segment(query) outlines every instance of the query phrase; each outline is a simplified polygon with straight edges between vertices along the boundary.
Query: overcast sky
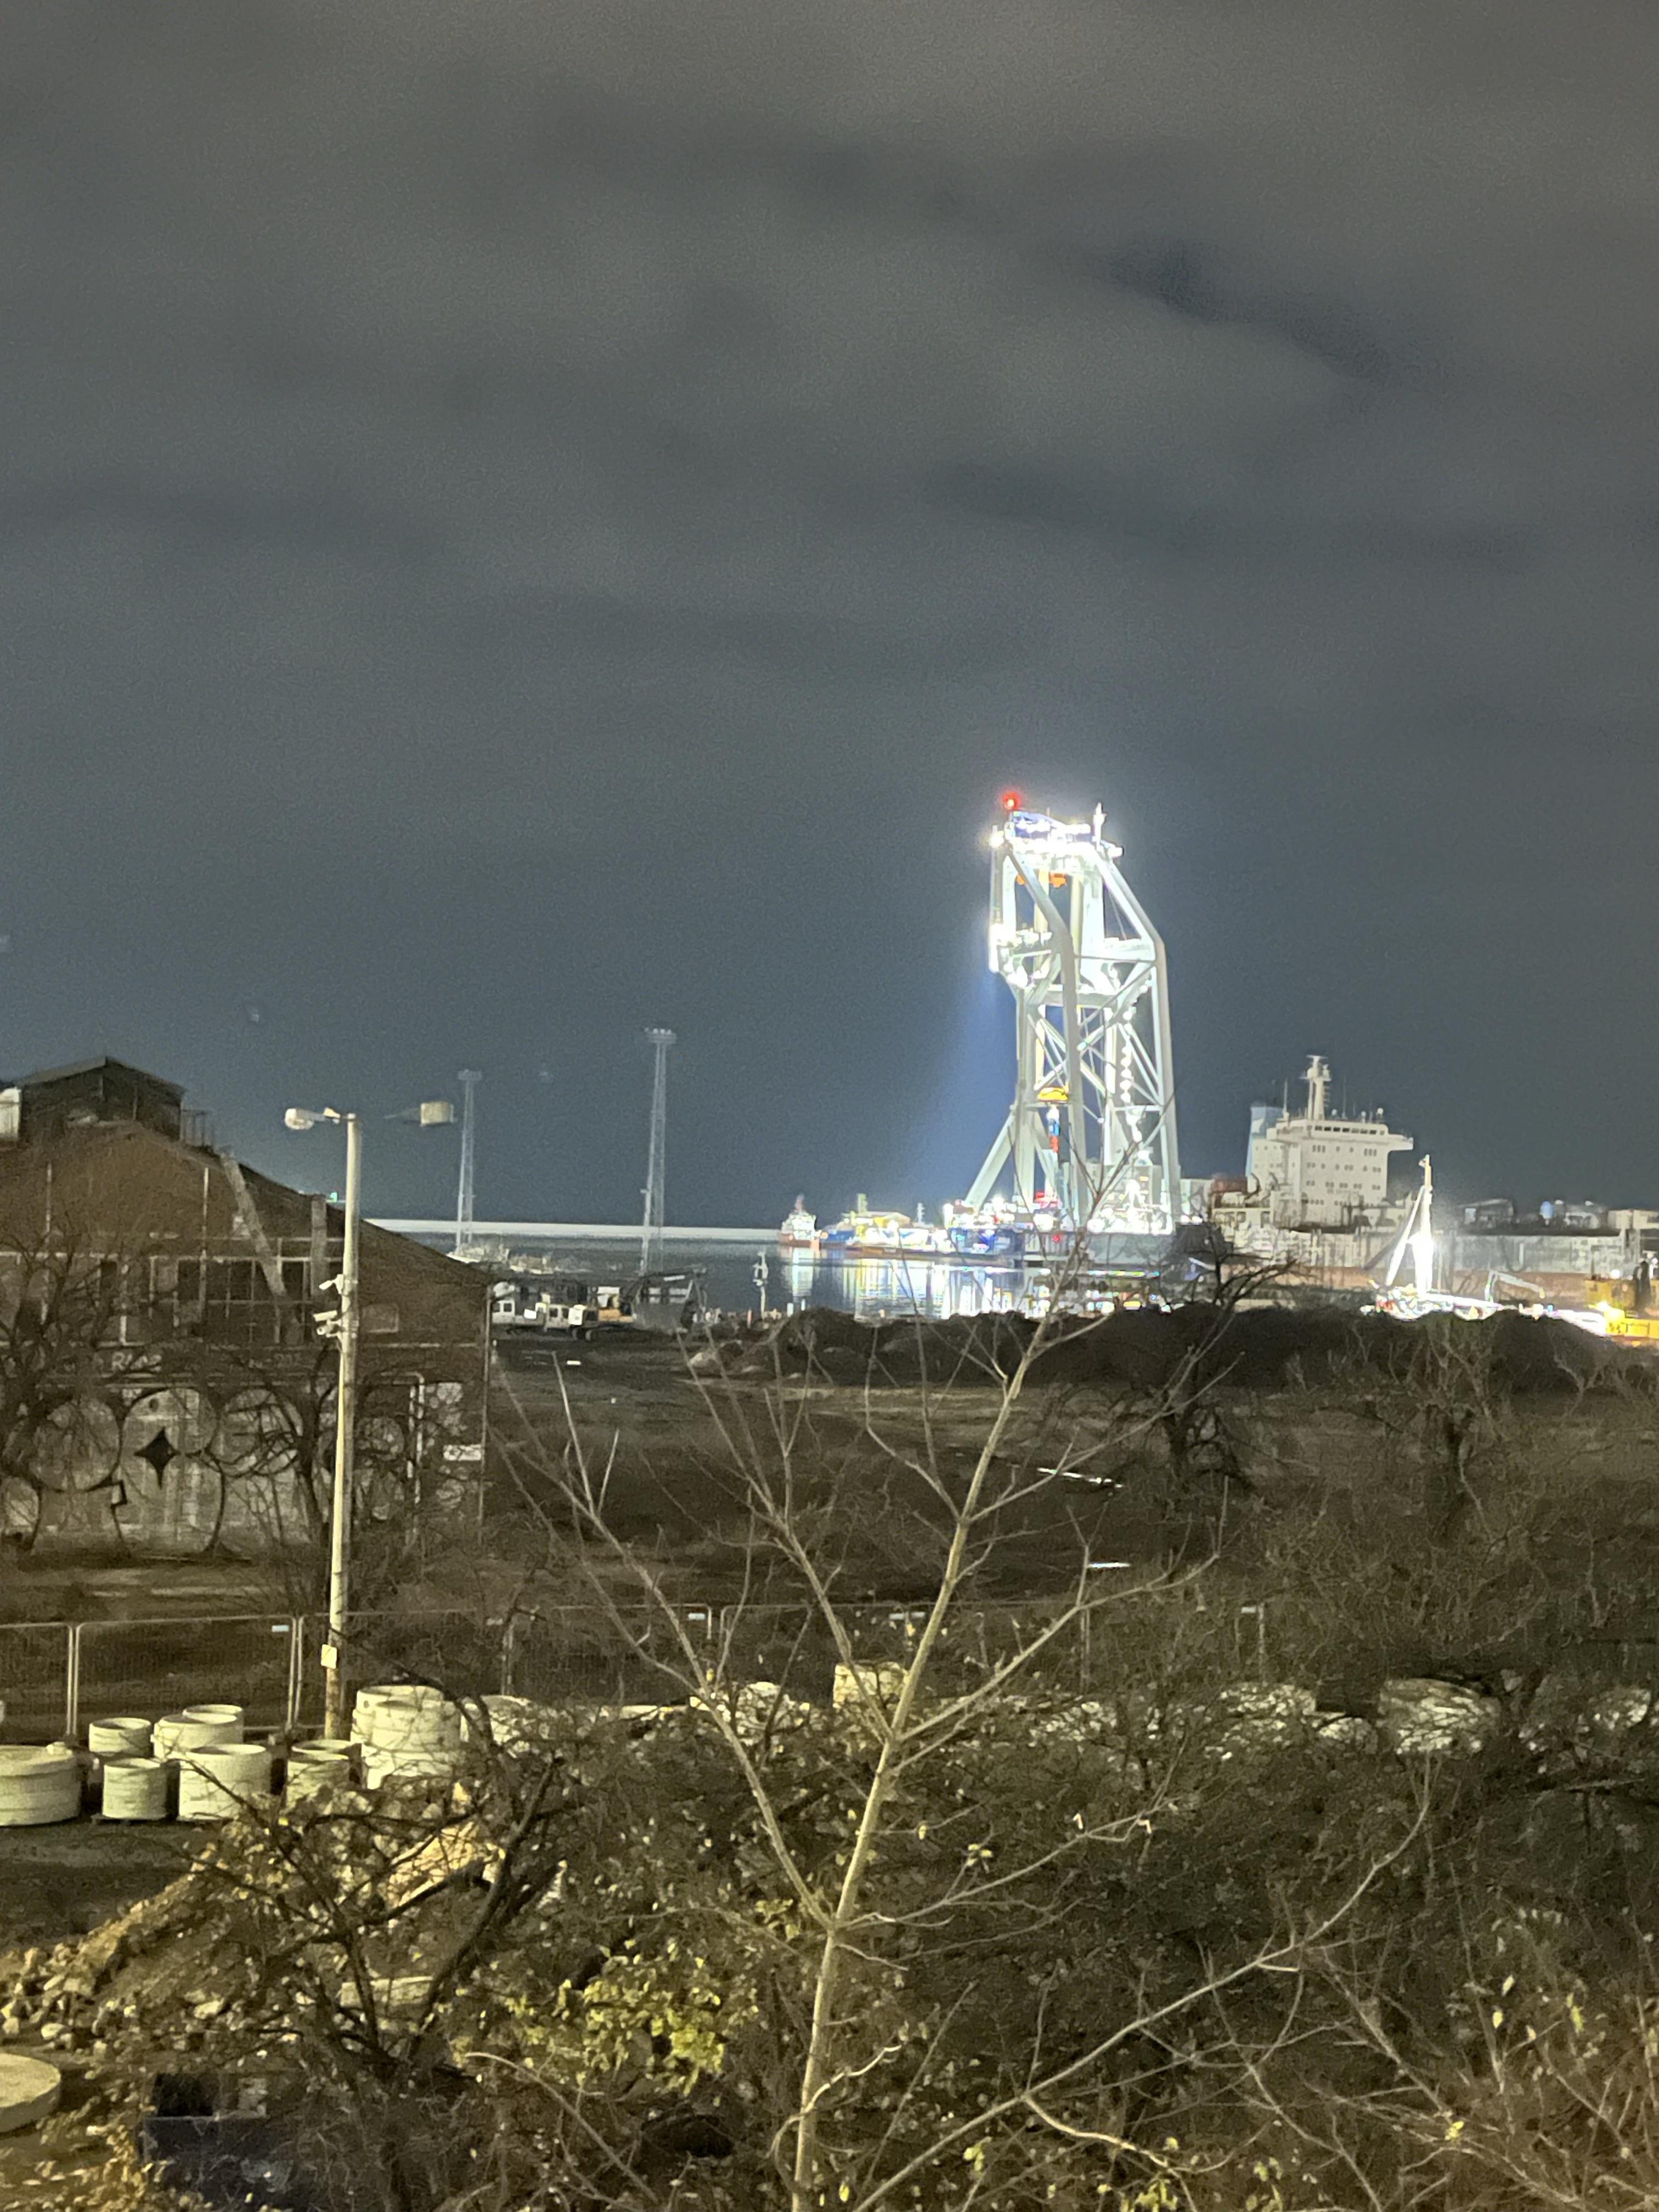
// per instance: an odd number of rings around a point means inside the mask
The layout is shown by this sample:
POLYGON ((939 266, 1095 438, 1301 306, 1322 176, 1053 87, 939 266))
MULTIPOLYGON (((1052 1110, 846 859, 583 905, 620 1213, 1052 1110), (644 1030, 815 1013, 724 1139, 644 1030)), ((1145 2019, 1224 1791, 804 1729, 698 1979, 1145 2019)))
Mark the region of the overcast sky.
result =
MULTIPOLYGON (((248 1158, 295 1182, 328 1177, 318 1146, 276 1126, 293 1098, 394 1110, 480 1066, 479 1214, 628 1218, 643 1173, 648 1021, 675 1027, 669 1218, 766 1223, 790 1203, 933 1202, 965 1187, 1008 1100, 1010 1023, 982 964, 985 832, 1005 782, 1061 812, 1103 802, 1170 951, 1184 1169, 1238 1168, 1249 1105, 1322 1049, 1348 1093, 1430 1145, 1449 1188, 1659 1204, 1655 576, 1659 570, 1659 15, 1592 0, 54 0, 12 10, 0 56, 0 409, 7 465, 0 550, 0 1064, 6 1073, 109 1049, 183 1081, 248 1158)), ((453 1204, 453 1138, 389 1127, 374 1139, 369 1199, 391 1212, 453 1204)))

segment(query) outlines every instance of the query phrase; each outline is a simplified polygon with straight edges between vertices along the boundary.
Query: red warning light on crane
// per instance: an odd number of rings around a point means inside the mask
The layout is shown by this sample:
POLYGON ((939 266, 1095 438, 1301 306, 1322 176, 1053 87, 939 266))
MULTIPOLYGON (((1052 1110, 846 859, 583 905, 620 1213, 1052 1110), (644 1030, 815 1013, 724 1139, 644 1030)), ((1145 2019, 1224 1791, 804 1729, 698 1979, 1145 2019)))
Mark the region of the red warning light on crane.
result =
POLYGON ((1020 809, 1022 803, 1021 794, 1017 789, 1010 788, 1002 792, 1000 801, 1002 811, 1006 813, 1011 813, 1020 809))

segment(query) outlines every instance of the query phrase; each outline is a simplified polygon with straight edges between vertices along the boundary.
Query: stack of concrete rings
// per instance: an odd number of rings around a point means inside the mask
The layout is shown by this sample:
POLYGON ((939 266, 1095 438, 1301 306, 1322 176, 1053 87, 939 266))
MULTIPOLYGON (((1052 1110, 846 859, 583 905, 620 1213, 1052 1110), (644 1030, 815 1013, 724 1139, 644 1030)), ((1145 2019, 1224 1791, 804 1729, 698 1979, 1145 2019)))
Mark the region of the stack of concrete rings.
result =
POLYGON ((176 1759, 181 1753, 210 1747, 240 1743, 244 1739, 243 1709, 237 1705, 197 1705, 165 1717, 155 1723, 153 1732, 154 1755, 161 1759, 176 1759))
POLYGON ((354 1737, 362 1744, 364 1780, 371 1789, 389 1779, 451 1779, 458 1773, 461 1762, 464 1727, 462 1711, 434 1686, 417 1684, 387 1684, 371 1686, 358 1693, 354 1705, 354 1737))
POLYGON ((264 1744, 222 1741, 182 1751, 179 1759, 178 1818, 182 1821, 213 1821, 230 1819, 254 1801, 270 1796, 272 1756, 264 1744))
POLYGON ((352 1778, 354 1746, 343 1739, 316 1739, 297 1742, 289 1750, 284 1796, 287 1802, 295 1802, 314 1798, 325 1790, 349 1784, 352 1778))
POLYGON ((152 1727, 148 1718, 128 1716, 94 1721, 88 1726, 88 1746, 100 1778, 100 1812, 105 1820, 147 1821, 166 1820, 168 1809, 168 1770, 164 1763, 152 1756, 152 1727))
POLYGON ((137 1717, 124 1717, 91 1722, 88 1730, 88 1747, 94 1759, 149 1757, 152 1750, 152 1728, 149 1720, 137 1717))

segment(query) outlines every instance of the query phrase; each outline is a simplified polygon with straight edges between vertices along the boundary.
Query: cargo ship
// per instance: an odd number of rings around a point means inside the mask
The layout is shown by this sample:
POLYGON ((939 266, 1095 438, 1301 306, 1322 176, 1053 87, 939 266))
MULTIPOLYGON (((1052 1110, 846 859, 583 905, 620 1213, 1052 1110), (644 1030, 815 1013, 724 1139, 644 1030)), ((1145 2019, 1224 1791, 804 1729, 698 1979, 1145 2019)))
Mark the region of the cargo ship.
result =
POLYGON ((859 1257, 905 1257, 986 1266, 1019 1265, 1031 1260, 1068 1255, 1075 1239, 1060 1231, 1054 1218, 1042 1215, 1012 1216, 997 1208, 977 1211, 957 1204, 945 1208, 945 1218, 938 1224, 898 1212, 872 1210, 863 1200, 821 1236, 822 1248, 830 1254, 859 1257))
POLYGON ((861 1206, 848 1212, 823 1234, 824 1249, 833 1255, 859 1257, 948 1259, 956 1255, 949 1232, 940 1226, 915 1221, 903 1213, 874 1211, 861 1206))

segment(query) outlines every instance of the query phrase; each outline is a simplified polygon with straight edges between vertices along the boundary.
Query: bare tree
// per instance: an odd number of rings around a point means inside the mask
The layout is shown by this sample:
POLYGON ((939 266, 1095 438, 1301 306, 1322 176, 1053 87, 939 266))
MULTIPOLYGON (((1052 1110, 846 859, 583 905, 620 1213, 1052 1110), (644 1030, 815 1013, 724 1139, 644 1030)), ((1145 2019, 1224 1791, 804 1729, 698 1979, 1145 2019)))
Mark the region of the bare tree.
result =
POLYGON ((118 1438, 113 1413, 100 1395, 118 1347, 120 1320, 145 1257, 143 1249, 107 1249, 88 1244, 70 1231, 53 1237, 29 1231, 0 1242, 0 1491, 5 1531, 27 1547, 39 1531, 44 1495, 54 1488, 106 1486, 113 1479, 118 1438))
MULTIPOLYGON (((252 1539, 253 1568, 272 1583, 274 1595, 289 1611, 309 1611, 321 1605, 325 1592, 337 1377, 337 1349, 319 1335, 299 1345, 201 1343, 189 1352, 190 1372, 221 1410, 210 1454, 224 1488, 227 1516, 252 1539)), ((461 1515, 441 1495, 432 1468, 433 1448, 420 1434, 421 1371, 397 1353, 370 1346, 361 1372, 356 1434, 353 1553, 354 1579, 361 1610, 372 1610, 421 1576, 434 1558, 453 1547, 461 1515)))
POLYGON ((741 1787, 775 1900, 776 1948, 751 1974, 748 2002, 781 2030, 783 2054, 772 2067, 769 2161, 792 2212, 838 2201, 858 2208, 934 2200, 948 2176, 956 2202, 1084 2201, 1085 2168, 1150 2177, 1175 2171, 1155 2140, 1137 2140, 1131 2117, 1148 2060, 1226 1991, 1267 1979, 1340 1924, 1411 1832, 1411 1812, 1300 1921, 1255 1928, 1229 1958, 1201 1954, 1194 1972, 1158 1992, 1113 1963, 1097 1898, 1170 1817, 1193 1745, 1174 1708, 1112 1676, 1134 1614, 1178 1612, 1200 1566, 1104 1588, 1085 1547, 1041 1609, 988 1613, 981 1595, 1000 1544, 1034 1497, 1131 1458, 1170 1416, 1162 1401, 1116 1408, 1109 1435, 1083 1437, 1065 1398, 1033 1382, 1063 1321, 1061 1300, 1006 1369, 982 1353, 917 1389, 902 1434, 872 1382, 865 1393, 866 1432, 930 1509, 937 1555, 931 1596, 886 1633, 838 1589, 836 1565, 813 1540, 808 1413, 780 1375, 767 1389, 708 1381, 705 1402, 742 1477, 745 1586, 773 1589, 779 1560, 800 1601, 787 1632, 760 1638, 749 1605, 728 1608, 712 1644, 665 1592, 657 1565, 615 1536, 608 1511, 611 1457, 572 1427, 572 1447, 553 1471, 523 1433, 522 1493, 665 1695, 696 1712, 741 1787), (1068 1914, 1116 2000, 1100 2011, 1039 1968, 1033 1986, 1014 1962, 1049 1955, 1068 1914), (937 1442, 950 1391, 969 1384, 991 1395, 978 1448, 964 1468, 949 1468, 937 1442), (833 1670, 836 1753, 815 1770, 802 1751, 819 1726, 802 1691, 833 1670), (1012 1806, 992 1777, 1000 1762, 1024 1759, 1044 1795, 1012 1806), (994 1996, 1006 2037, 966 2020, 994 1996), (550 1472, 562 1511, 546 1513, 550 1472))

